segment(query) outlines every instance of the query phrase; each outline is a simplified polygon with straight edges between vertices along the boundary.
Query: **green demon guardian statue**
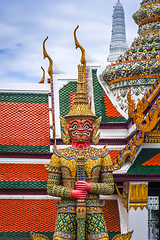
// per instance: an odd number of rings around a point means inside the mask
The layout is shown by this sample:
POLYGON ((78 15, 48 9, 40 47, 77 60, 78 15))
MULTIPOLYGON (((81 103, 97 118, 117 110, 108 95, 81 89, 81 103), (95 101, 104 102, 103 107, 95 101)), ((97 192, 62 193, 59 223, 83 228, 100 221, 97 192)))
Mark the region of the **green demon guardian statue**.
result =
MULTIPOLYGON (((99 199, 99 194, 108 195, 114 193, 114 183, 112 171, 116 169, 116 166, 112 164, 111 158, 106 147, 100 149, 90 146, 91 140, 94 145, 98 143, 100 136, 97 132, 102 118, 96 119, 98 118, 94 115, 88 102, 85 77, 85 66, 81 58, 81 64, 78 65, 78 77, 77 90, 74 104, 69 113, 64 118, 60 117, 61 122, 64 132, 62 132, 62 138, 65 144, 67 144, 71 141, 72 146, 61 149, 54 148, 53 151, 49 166, 46 167, 49 172, 49 175, 47 185, 47 193, 51 196, 61 197, 61 201, 58 205, 58 210, 53 240, 62 240, 66 239, 75 240, 89 240, 94 239, 105 240, 109 240, 107 229, 103 215, 102 208, 102 204, 99 199)), ((117 239, 130 239, 131 233, 117 235, 117 239)), ((33 233, 32 234, 32 239, 46 239, 47 237, 33 233)))

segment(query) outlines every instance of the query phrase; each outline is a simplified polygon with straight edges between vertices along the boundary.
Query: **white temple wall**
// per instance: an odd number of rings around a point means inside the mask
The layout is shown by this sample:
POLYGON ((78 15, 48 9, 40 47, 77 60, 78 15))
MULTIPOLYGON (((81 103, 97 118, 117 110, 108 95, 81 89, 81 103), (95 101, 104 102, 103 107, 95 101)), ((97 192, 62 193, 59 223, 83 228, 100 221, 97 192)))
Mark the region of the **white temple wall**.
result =
POLYGON ((128 215, 128 231, 130 231, 134 230, 133 234, 131 239, 134 240, 139 240, 137 239, 144 240, 148 240, 148 211, 145 207, 142 211, 139 207, 136 211, 134 208, 131 208, 128 215))
POLYGON ((134 230, 132 237, 132 240, 136 240, 139 239, 144 240, 148 240, 148 211, 147 207, 148 197, 148 182, 143 182, 133 181, 135 182, 130 182, 129 187, 129 202, 128 221, 128 231, 130 231, 134 230))
POLYGON ((127 233, 128 231, 128 223, 127 225, 128 221, 128 215, 126 210, 123 205, 119 196, 117 196, 118 204, 119 211, 120 221, 121 233, 127 233))

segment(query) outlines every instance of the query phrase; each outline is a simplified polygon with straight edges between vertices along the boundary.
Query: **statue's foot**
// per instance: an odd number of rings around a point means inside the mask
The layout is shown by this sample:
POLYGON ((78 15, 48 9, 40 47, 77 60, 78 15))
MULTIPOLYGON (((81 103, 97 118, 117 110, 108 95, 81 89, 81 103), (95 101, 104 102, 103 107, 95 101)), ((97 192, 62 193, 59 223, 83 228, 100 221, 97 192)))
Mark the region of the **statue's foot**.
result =
POLYGON ((113 240, 129 240, 131 238, 133 231, 123 234, 118 234, 111 239, 113 240))
POLYGON ((33 232, 30 232, 30 233, 32 240, 51 240, 46 236, 41 234, 37 234, 33 232))

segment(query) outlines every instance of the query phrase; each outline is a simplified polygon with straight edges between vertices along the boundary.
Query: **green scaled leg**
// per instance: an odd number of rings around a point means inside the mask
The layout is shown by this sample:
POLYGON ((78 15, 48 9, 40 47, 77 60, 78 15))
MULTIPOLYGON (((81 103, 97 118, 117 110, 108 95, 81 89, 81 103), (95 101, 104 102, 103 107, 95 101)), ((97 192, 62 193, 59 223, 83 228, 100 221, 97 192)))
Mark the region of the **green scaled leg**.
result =
POLYGON ((77 219, 77 240, 85 240, 85 219, 79 219, 81 218, 77 219))

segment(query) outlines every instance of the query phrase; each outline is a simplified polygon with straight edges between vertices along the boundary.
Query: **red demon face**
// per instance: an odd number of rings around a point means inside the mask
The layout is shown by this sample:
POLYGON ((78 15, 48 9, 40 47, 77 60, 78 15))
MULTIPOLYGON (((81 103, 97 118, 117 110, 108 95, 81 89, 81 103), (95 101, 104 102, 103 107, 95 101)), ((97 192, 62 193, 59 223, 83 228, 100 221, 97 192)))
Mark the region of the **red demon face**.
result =
POLYGON ((81 141, 82 142, 89 142, 91 139, 93 135, 93 123, 94 121, 90 119, 73 119, 75 120, 70 120, 68 121, 69 125, 68 132, 70 137, 72 141, 77 142, 81 141))

